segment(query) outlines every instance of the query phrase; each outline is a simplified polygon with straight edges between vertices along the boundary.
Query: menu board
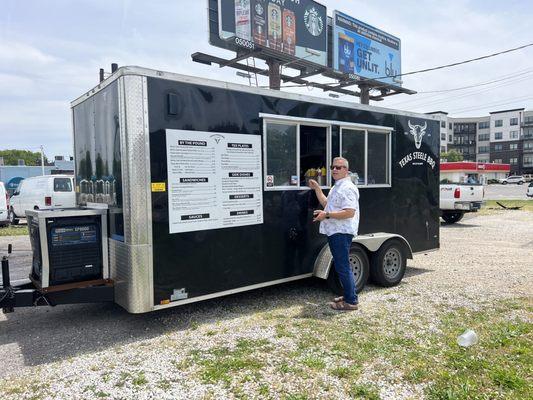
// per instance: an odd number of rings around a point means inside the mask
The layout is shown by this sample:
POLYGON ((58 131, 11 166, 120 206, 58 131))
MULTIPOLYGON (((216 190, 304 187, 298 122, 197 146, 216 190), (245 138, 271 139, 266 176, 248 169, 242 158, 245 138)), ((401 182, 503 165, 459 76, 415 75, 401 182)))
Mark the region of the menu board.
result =
POLYGON ((168 191, 169 233, 177 233, 251 225, 263 223, 261 145, 261 139, 258 135, 222 133, 166 129, 167 166, 168 170, 168 191))

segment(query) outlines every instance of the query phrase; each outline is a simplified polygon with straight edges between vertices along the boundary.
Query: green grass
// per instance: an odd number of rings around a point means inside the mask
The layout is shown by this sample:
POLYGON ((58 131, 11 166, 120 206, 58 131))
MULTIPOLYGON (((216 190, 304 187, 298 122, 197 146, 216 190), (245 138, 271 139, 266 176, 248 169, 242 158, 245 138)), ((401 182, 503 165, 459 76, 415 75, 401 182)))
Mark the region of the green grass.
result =
POLYGON ((11 225, 7 227, 0 227, 0 236, 17 236, 28 235, 28 227, 25 225, 11 225))

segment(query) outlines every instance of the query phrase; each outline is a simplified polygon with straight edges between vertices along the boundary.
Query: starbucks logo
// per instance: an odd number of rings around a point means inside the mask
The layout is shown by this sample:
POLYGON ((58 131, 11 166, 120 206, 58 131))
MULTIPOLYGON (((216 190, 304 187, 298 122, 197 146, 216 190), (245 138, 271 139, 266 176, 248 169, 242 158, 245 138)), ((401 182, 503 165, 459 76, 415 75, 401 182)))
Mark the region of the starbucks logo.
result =
POLYGON ((264 13, 264 9, 261 4, 258 3, 257 5, 256 3, 255 10, 258 15, 262 15, 264 13))
POLYGON ((307 29, 313 36, 318 36, 322 33, 324 25, 323 17, 322 17, 314 6, 308 6, 304 14, 304 22, 307 29))

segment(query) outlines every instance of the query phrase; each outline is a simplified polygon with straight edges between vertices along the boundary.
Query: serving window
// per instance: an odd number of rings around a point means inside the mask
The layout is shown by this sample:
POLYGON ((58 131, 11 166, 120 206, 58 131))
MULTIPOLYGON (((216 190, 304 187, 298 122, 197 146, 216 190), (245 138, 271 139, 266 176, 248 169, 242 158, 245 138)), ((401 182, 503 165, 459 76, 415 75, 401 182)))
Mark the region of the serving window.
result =
POLYGON ((329 171, 330 153, 330 126, 326 125, 292 122, 264 121, 265 141, 265 188, 269 190, 284 189, 307 189, 309 179, 315 179, 322 187, 327 187, 330 183, 329 171))
POLYGON ((264 175, 264 190, 297 190, 308 189, 308 181, 313 178, 324 188, 330 187, 333 183, 330 173, 330 167, 333 157, 339 154, 348 160, 351 178, 359 187, 391 187, 391 128, 378 126, 343 122, 300 118, 267 114, 259 114, 263 117, 264 175), (340 141, 335 143, 335 149, 332 148, 332 126, 340 129, 340 141))
POLYGON ((390 156, 391 140, 390 131, 375 131, 371 129, 363 129, 341 128, 341 155, 348 160, 352 176, 359 186, 390 186, 391 165, 390 156))

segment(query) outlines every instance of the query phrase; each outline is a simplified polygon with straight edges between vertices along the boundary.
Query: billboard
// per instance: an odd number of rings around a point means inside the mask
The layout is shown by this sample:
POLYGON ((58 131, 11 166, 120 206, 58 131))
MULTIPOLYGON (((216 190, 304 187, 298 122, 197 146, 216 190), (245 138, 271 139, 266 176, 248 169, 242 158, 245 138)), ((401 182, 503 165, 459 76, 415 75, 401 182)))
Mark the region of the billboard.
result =
POLYGON ((363 78, 374 79, 391 85, 400 86, 400 78, 391 78, 395 75, 401 74, 401 43, 400 39, 362 22, 338 11, 334 11, 333 20, 333 68, 337 71, 351 75, 356 75, 363 78))
POLYGON ((312 0, 218 0, 219 38, 238 47, 253 49, 258 46, 291 56, 326 66, 327 62, 327 12, 326 7, 312 0))

